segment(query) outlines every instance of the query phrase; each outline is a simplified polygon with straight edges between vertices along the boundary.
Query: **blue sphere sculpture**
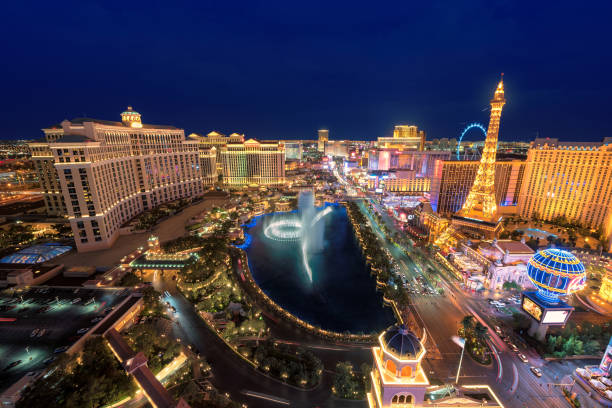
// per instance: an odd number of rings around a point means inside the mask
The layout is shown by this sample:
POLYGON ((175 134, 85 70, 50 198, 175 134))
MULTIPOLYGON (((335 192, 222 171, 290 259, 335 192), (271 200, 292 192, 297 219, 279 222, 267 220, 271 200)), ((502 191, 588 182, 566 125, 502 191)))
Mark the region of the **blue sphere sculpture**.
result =
POLYGON ((539 291, 535 294, 543 301, 554 304, 559 302, 559 296, 573 293, 583 288, 586 283, 586 275, 584 266, 574 255, 567 251, 554 248, 550 248, 538 252, 529 261, 527 267, 527 272, 530 279, 539 291))

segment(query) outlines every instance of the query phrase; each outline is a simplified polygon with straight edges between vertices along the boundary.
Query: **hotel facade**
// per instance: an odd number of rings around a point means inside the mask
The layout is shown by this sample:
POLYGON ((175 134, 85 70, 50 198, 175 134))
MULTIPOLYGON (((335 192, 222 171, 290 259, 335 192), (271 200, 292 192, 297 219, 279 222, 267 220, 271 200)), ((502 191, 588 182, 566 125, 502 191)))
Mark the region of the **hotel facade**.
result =
MULTIPOLYGON (((216 170, 214 177, 216 178, 217 174, 222 174, 223 169, 221 161, 221 148, 226 146, 228 144, 238 144, 244 142, 244 134, 233 133, 228 136, 216 131, 212 131, 205 136, 194 133, 190 134, 188 139, 197 141, 203 160, 210 160, 210 152, 213 151, 216 153, 215 162, 216 170)), ((208 169, 208 163, 203 163, 204 167, 208 169)))
MULTIPOLYGON (((120 234, 120 229, 125 223, 144 211, 149 210, 161 204, 183 198, 197 197, 203 194, 204 190, 197 142, 186 141, 183 130, 176 127, 142 124, 141 115, 129 108, 121 114, 122 122, 82 118, 72 120, 44 129, 45 139, 30 144, 33 160, 42 164, 38 168, 40 177, 50 180, 57 179, 65 207, 65 214, 70 221, 78 251, 83 252, 110 248, 120 234), (48 165, 53 162, 53 169, 48 165)), ((53 204, 60 201, 52 198, 58 193, 55 189, 49 196, 53 204)))
POLYGON ((377 146, 380 148, 395 148, 409 150, 416 150, 423 151, 425 144, 425 132, 422 130, 418 130, 417 126, 411 125, 396 125, 394 129, 392 137, 379 137, 377 140, 377 146))
MULTIPOLYGON (((460 210, 464 203, 474 182, 479 165, 479 161, 449 161, 437 160, 431 185, 430 201, 433 209, 440 214, 448 215, 453 214, 460 210)), ((523 161, 513 160, 511 161, 499 161, 495 163, 495 190, 496 202, 501 211, 504 207, 516 207, 518 202, 520 189, 523 183, 526 163, 523 161)))
POLYGON ((221 148, 220 156, 222 165, 223 183, 229 187, 239 187, 251 185, 261 185, 266 186, 281 185, 285 183, 285 148, 283 143, 276 141, 258 141, 253 139, 249 139, 243 143, 229 143, 221 148))
POLYGON ((612 235, 612 138, 607 138, 601 143, 577 142, 561 142, 557 139, 536 139, 531 145, 528 154, 524 182, 520 191, 518 206, 519 215, 524 218, 536 218, 549 221, 557 217, 563 217, 586 227, 596 229, 602 228, 603 235, 609 239, 612 235))

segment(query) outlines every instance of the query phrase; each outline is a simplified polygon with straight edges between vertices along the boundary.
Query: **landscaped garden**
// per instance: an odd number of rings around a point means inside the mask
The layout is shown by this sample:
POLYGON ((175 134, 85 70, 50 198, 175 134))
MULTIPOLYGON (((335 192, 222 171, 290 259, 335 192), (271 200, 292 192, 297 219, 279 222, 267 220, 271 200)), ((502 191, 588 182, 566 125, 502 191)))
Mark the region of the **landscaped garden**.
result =
POLYGON ((99 407, 114 403, 134 394, 136 390, 136 385, 121 366, 102 337, 94 337, 86 342, 82 351, 73 355, 63 354, 54 363, 50 374, 42 377, 23 391, 22 397, 17 403, 17 408, 41 407, 62 408, 99 407))
POLYGON ((366 394, 369 390, 370 386, 370 375, 371 367, 367 364, 362 364, 359 372, 356 372, 351 362, 348 361, 344 362, 339 362, 336 367, 332 391, 335 396, 343 399, 360 400, 364 399, 366 394))
POLYGON ((491 355, 491 351, 487 343, 488 335, 487 327, 476 321, 473 315, 467 315, 462 320, 458 331, 458 335, 465 340, 465 350, 474 360, 480 364, 486 365, 490 364, 492 360, 491 355))

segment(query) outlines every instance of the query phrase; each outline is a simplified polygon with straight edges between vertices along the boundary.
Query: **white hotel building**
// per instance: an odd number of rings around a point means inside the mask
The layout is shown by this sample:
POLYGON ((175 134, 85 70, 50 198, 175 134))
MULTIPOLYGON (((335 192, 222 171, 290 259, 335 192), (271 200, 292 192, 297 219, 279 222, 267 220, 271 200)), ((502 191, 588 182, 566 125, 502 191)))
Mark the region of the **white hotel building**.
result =
MULTIPOLYGON (((111 247, 120 234, 120 228, 128 221, 142 212, 169 201, 202 195, 204 191, 197 141, 185 141, 184 131, 175 127, 143 124, 140 115, 129 107, 121 116, 121 122, 82 118, 64 121, 59 125, 44 129, 45 139, 30 144, 33 161, 40 161, 39 172, 50 172, 50 167, 42 165, 52 162, 56 174, 41 174, 41 179, 58 180, 66 213, 71 225, 79 252, 98 250, 111 247)), ((56 190, 49 193, 58 195, 56 190)))

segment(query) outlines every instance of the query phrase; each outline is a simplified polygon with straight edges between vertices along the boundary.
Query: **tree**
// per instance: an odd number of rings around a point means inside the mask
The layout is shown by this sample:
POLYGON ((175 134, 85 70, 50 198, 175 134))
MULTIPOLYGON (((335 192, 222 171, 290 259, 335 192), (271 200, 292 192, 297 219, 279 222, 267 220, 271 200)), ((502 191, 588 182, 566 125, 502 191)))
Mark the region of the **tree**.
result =
POLYGON ((133 287, 134 286, 142 282, 142 281, 134 272, 130 271, 128 271, 122 278, 119 284, 119 286, 133 287))
POLYGON ((596 340, 591 340, 587 341, 584 347, 584 353, 588 355, 592 355, 598 353, 600 350, 600 343, 596 340))
POLYGON ((340 362, 336 365, 336 369, 333 387, 333 390, 336 395, 342 398, 348 398, 353 399, 358 392, 357 383, 355 380, 352 363, 347 361, 348 362, 340 362))
POLYGON ((488 335, 488 328, 479 322, 478 321, 474 327, 474 335, 476 339, 480 344, 484 345, 486 339, 488 335))
POLYGON ((515 282, 513 281, 506 281, 502 286, 503 289, 506 290, 510 291, 513 290, 520 290, 521 288, 521 286, 515 282))
POLYGON ((461 321, 461 325, 463 329, 464 333, 464 335, 466 335, 472 331, 474 327, 474 316, 470 315, 466 315, 461 321))
POLYGON ((70 234, 72 231, 70 224, 61 223, 57 223, 52 225, 52 227, 57 233, 57 234, 61 236, 70 234))

